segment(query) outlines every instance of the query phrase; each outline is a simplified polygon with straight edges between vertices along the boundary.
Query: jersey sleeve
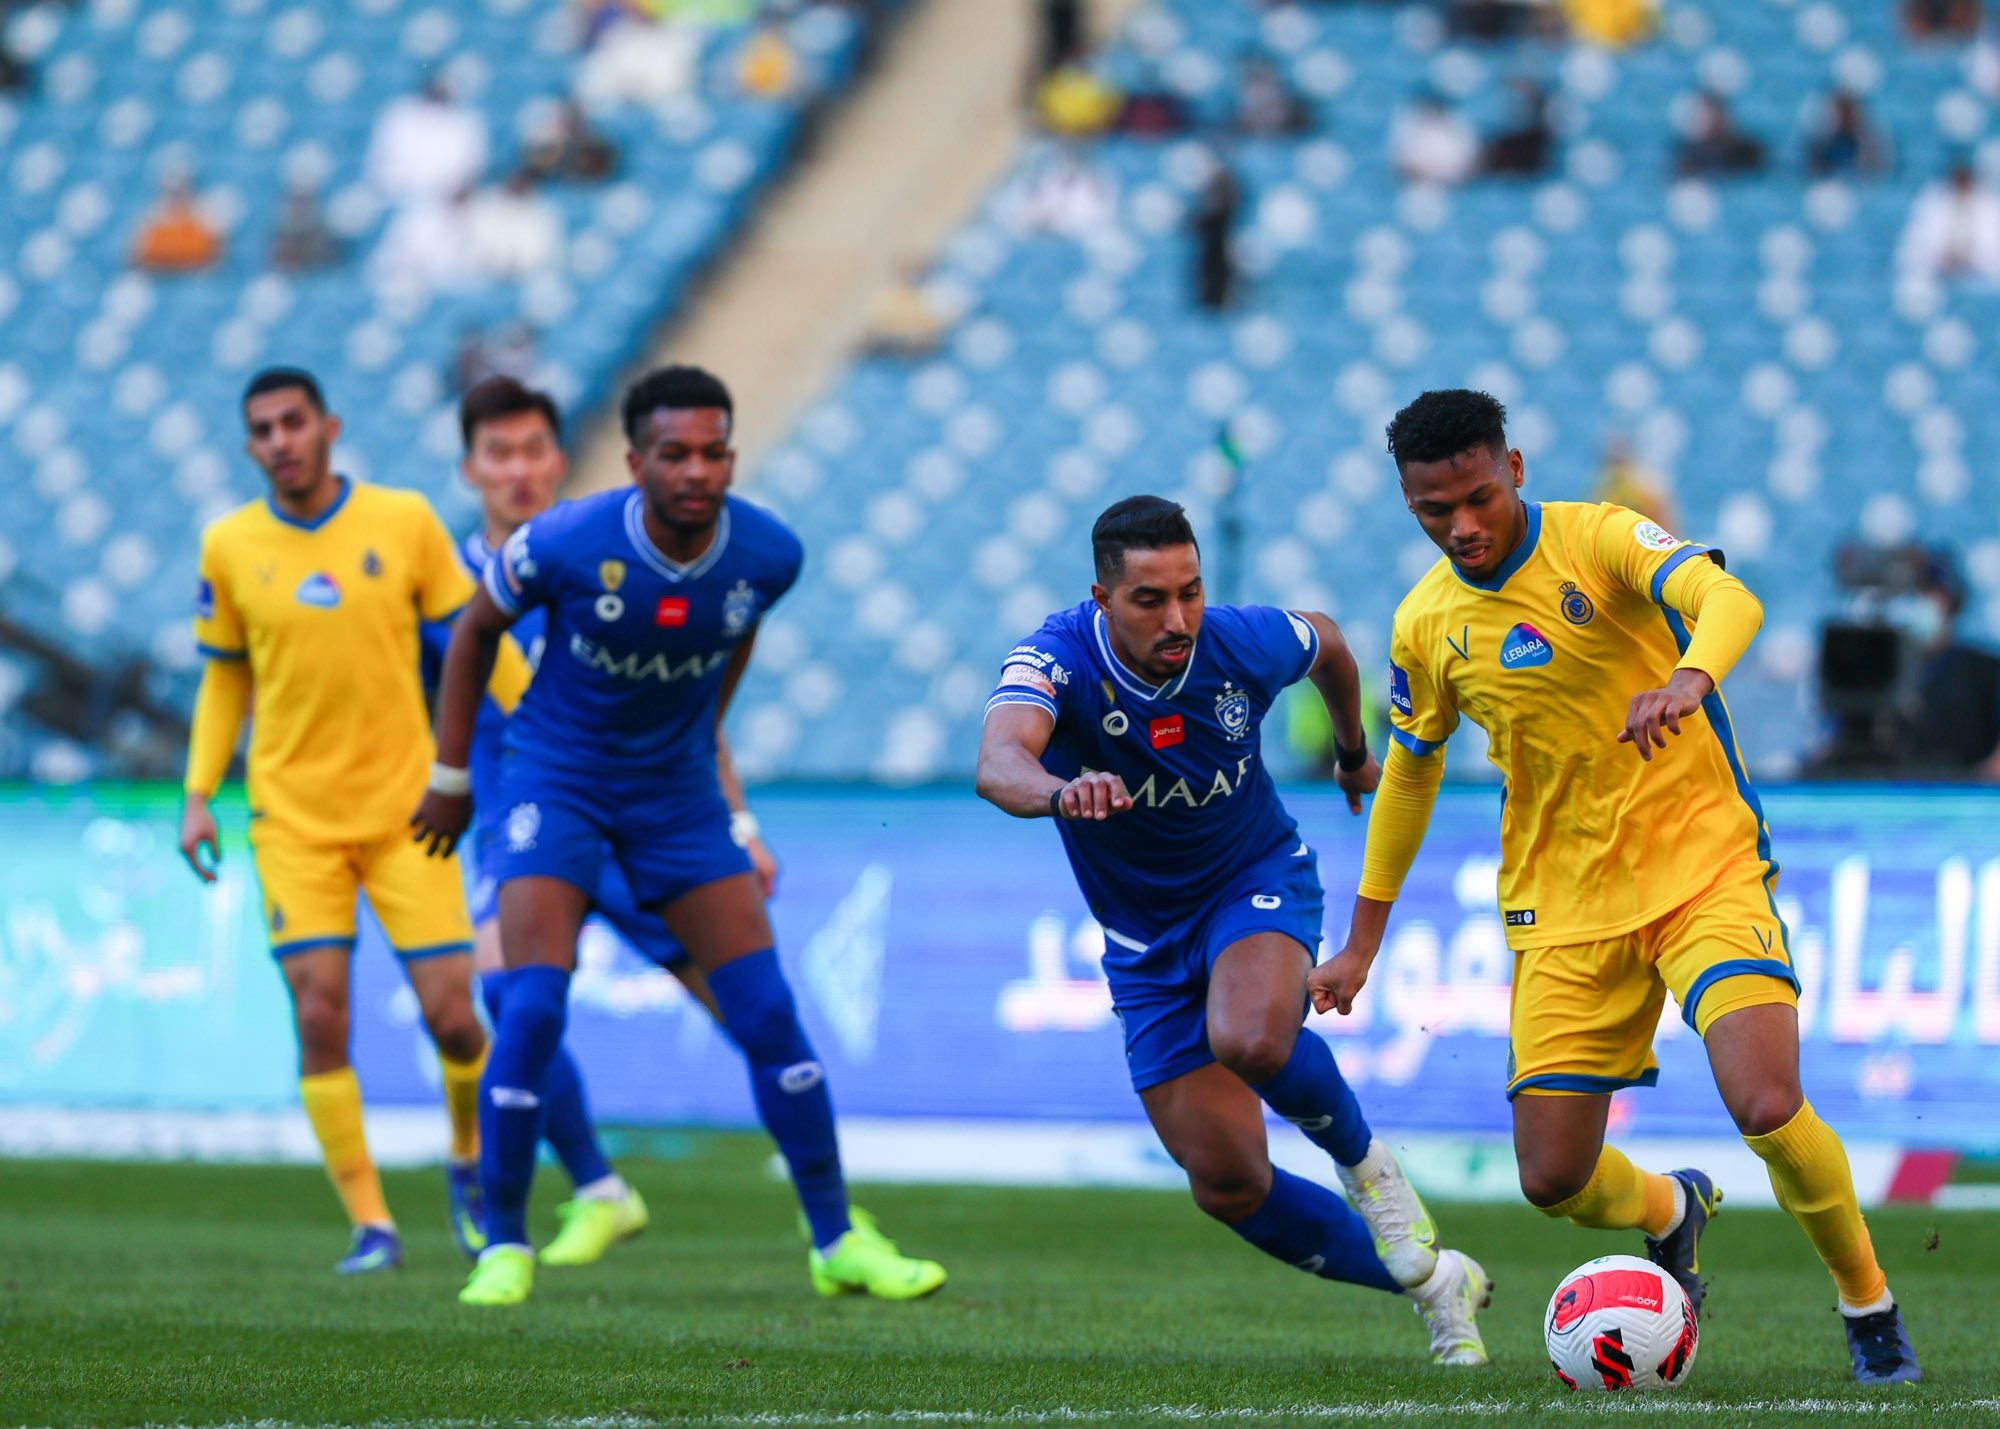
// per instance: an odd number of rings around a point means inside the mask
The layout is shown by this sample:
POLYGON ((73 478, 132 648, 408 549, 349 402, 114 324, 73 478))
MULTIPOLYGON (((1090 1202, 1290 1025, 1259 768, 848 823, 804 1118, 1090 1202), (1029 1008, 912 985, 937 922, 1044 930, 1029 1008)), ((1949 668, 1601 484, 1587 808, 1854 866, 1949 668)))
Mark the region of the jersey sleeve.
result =
POLYGON ((483 578, 485 588, 498 607, 510 616, 518 616, 528 609, 548 603, 551 597, 552 573, 548 562, 540 558, 537 547, 536 521, 531 521, 516 529, 501 548, 489 559, 483 578))
POLYGON ((1063 634, 1047 626, 1014 646, 1003 660, 999 682, 985 709, 987 714, 1004 705, 1027 704, 1043 710, 1059 722, 1073 681, 1083 665, 1073 645, 1063 634))
POLYGON ((1711 547, 1677 538, 1658 524, 1623 506, 1606 506, 1590 548, 1597 563, 1611 583, 1622 585, 1658 604, 1662 602, 1666 582, 1686 561, 1703 555, 1722 566, 1724 553, 1711 547))
POLYGON ((1320 652, 1320 638, 1315 628, 1303 617, 1288 610, 1267 606, 1241 607, 1248 644, 1248 665, 1258 674, 1266 700, 1274 699, 1280 691, 1303 678, 1311 669, 1320 652))
POLYGON ((1441 748, 1456 728, 1460 717, 1448 690, 1440 686, 1424 662, 1400 611, 1392 629, 1389 675, 1390 734, 1394 741, 1415 756, 1424 757, 1441 748))
POLYGON ((203 536, 195 595, 194 636, 199 652, 212 659, 241 660, 247 656, 246 637, 240 613, 233 600, 227 578, 227 565, 221 551, 219 538, 211 531, 203 536))
POLYGON ((474 592, 474 587, 461 562, 449 533, 428 503, 417 498, 412 518, 415 529, 414 552, 414 573, 419 613, 424 622, 446 621, 469 602, 474 592))

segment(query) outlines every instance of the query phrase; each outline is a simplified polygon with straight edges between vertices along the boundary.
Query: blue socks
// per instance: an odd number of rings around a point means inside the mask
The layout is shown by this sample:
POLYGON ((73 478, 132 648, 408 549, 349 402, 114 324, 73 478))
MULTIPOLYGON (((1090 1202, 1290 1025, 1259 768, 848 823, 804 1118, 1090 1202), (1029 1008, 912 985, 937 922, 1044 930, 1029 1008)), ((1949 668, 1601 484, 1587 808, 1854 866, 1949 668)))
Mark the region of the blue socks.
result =
POLYGON ((1377 1257, 1371 1233, 1358 1213, 1336 1192, 1275 1167, 1270 1195, 1252 1215, 1230 1227, 1243 1239, 1269 1255, 1322 1278, 1398 1293, 1403 1289, 1377 1257))
MULTIPOLYGON (((545 1071, 541 1095, 543 1113, 541 1133, 574 1185, 580 1188, 609 1175, 613 1172, 599 1145, 585 1099, 580 1071, 565 1046, 559 1046, 555 1057, 545 1071)), ((504 971, 481 976, 481 994, 492 1026, 497 1033, 501 1021, 506 981, 510 974, 504 971)))
POLYGON ((525 1222, 528 1197, 534 1171, 536 1147, 541 1137, 547 1071, 561 1052, 570 974, 562 968, 536 965, 512 970, 508 975, 493 1046, 481 1086, 480 1115, 482 1179, 487 1208, 489 1245, 529 1245, 525 1222))
POLYGON ((1276 1112, 1298 1127, 1314 1143, 1344 1166, 1353 1166, 1364 1160, 1372 1136, 1353 1092, 1340 1073, 1333 1053, 1324 1038, 1301 1028, 1286 1064, 1276 1077, 1252 1089, 1276 1112))
POLYGON ((723 1026, 745 1056, 760 1117, 787 1162, 817 1249, 826 1250, 850 1227, 831 1100, 824 1071, 800 1023, 796 1005, 774 949, 765 949, 735 960, 708 973, 708 983, 718 1005, 723 1026))

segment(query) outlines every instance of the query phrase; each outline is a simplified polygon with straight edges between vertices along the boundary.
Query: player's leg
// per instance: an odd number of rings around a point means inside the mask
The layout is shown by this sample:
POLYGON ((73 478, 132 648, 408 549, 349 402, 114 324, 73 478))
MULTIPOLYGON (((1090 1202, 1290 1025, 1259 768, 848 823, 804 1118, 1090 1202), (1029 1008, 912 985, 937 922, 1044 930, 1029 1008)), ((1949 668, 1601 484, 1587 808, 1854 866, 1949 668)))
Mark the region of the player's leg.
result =
MULTIPOLYGON (((1434 1274, 1438 1260, 1436 1229, 1387 1144, 1373 1138, 1359 1104, 1324 1039, 1301 1029, 1311 958, 1304 944, 1290 934, 1266 930, 1233 939, 1218 956, 1211 968, 1206 1008, 1208 1041, 1217 1061, 1248 1083, 1258 1096, 1333 1159, 1343 1182, 1373 1233, 1377 1252, 1402 1286, 1420 1286, 1434 1274)), ((1316 927, 1319 907, 1315 899, 1311 916, 1316 927)))
MULTIPOLYGON (((705 978, 722 1025, 745 1057, 760 1118, 788 1164, 813 1243, 808 1262, 816 1290, 825 1295, 860 1292, 893 1299, 915 1299, 941 1288, 946 1272, 936 1262, 903 1256, 866 1215, 850 1214, 827 1078, 799 1017, 796 1003, 778 960, 760 888, 748 869, 692 887, 664 905, 667 926, 705 978)), ((727 842, 726 820, 714 832, 728 849, 742 853, 727 842)))
POLYGON ((427 858, 421 846, 400 832, 359 850, 361 885, 410 982, 439 1059, 443 1096, 451 1128, 446 1178, 450 1225, 462 1252, 475 1256, 486 1242, 479 1172, 479 1087, 488 1056, 488 1041, 474 1009, 471 979, 472 931, 458 859, 427 858))

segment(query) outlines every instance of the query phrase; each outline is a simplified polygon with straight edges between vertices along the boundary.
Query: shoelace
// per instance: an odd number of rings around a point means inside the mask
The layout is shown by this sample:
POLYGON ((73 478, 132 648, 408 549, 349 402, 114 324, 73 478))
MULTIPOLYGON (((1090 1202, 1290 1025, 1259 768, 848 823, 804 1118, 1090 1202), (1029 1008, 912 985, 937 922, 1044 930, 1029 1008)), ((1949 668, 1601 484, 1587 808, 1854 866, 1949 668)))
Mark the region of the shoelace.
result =
POLYGON ((1873 1373, 1886 1373, 1900 1366, 1903 1357, 1895 1312, 1891 1309, 1852 1320, 1853 1336, 1866 1368, 1873 1373))

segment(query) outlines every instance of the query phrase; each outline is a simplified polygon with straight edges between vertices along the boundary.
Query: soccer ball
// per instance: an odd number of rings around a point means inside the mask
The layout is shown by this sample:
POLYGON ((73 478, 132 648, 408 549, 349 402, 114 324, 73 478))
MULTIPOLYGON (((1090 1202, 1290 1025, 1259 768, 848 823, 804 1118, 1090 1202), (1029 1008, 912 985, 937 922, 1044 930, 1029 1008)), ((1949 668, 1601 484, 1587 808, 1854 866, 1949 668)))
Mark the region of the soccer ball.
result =
POLYGON ((1627 1255, 1611 1255, 1588 1261, 1564 1278, 1549 1303, 1545 1319, 1545 1340, 1554 1371, 1569 1390, 1653 1390, 1675 1388, 1686 1381, 1695 1359, 1698 1339, 1697 1320, 1684 1292, 1672 1277, 1646 1260, 1627 1255))

